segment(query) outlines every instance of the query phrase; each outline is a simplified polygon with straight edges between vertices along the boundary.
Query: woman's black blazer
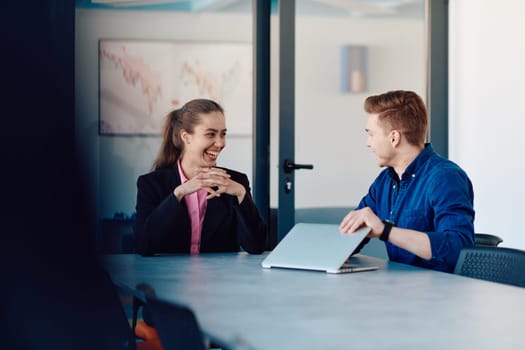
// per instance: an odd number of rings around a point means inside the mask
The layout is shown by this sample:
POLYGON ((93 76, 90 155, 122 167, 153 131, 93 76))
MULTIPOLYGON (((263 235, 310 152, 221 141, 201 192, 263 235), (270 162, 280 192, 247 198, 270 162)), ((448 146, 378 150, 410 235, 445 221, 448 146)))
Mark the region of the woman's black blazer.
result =
MULTIPOLYGON (((136 220, 135 233, 135 246, 138 253, 144 255, 150 255, 160 253, 190 253, 191 225, 185 200, 178 201, 172 192, 181 182, 177 166, 170 168, 163 168, 138 177, 137 184, 136 220)), ((201 236, 200 252, 237 252, 242 247, 246 252, 259 254, 265 250, 267 235, 267 226, 261 218, 251 196, 249 181, 245 174, 225 168, 231 179, 243 185, 247 191, 242 203, 238 204, 237 197, 225 194, 208 200, 201 236)))

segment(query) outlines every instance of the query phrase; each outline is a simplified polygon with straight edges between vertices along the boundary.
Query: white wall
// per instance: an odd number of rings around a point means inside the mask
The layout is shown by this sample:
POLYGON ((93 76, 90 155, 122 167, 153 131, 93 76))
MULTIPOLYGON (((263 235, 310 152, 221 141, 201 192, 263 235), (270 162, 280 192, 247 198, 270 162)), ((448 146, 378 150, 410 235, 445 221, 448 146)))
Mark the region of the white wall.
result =
POLYGON ((449 148, 450 158, 465 168, 474 183, 476 216, 475 225, 476 231, 497 234, 505 240, 501 245, 525 249, 525 232, 522 227, 525 210, 524 156, 525 142, 524 132, 525 122, 524 94, 525 70, 525 41, 522 34, 525 30, 523 15, 525 11, 525 2, 518 0, 483 1, 475 0, 450 1, 450 118, 449 123, 450 141, 449 148))
MULTIPOLYGON (((296 207, 325 206, 354 206, 365 193, 378 171, 373 153, 366 148, 366 137, 364 130, 366 119, 362 106, 367 95, 393 89, 413 89, 425 97, 424 20, 376 20, 310 17, 299 17, 296 24, 296 162, 314 163, 314 171, 301 171, 296 173, 296 207), (341 47, 350 44, 365 44, 369 46, 369 91, 357 94, 340 92, 341 47)), ((97 218, 110 217, 118 210, 130 214, 134 212, 137 176, 149 170, 160 143, 158 137, 115 137, 98 135, 98 40, 102 38, 129 39, 217 40, 252 42, 252 17, 248 15, 196 14, 157 12, 76 10, 76 126, 78 144, 85 163, 85 170, 92 181, 91 192, 96 204, 97 218)), ((271 206, 277 206, 278 94, 278 18, 272 18, 271 127, 272 136, 271 155, 271 206)), ((252 177, 252 147, 250 138, 229 138, 227 147, 221 156, 219 164, 243 171, 252 177)))
MULTIPOLYGON (((374 154, 366 147, 366 136, 365 132, 366 114, 363 109, 363 102, 368 95, 396 89, 414 90, 425 98, 425 63, 424 20, 362 19, 299 17, 296 22, 296 154, 295 159, 297 163, 314 163, 314 171, 304 170, 295 172, 296 188, 296 207, 341 206, 355 206, 366 192, 379 171, 374 154), (368 91, 361 93, 340 92, 341 56, 342 45, 363 44, 368 47, 368 91)), ((272 191, 277 191, 277 186, 272 186, 272 191)))

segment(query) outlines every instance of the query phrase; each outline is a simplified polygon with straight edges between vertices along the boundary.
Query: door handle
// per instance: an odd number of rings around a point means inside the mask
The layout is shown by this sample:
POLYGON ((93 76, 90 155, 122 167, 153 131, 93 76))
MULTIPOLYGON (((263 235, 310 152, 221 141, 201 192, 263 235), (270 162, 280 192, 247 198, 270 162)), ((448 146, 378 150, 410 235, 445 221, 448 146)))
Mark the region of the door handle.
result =
POLYGON ((311 164, 297 164, 292 161, 293 160, 285 159, 284 162, 284 169, 285 173, 290 173, 295 170, 300 169, 313 169, 313 165, 311 164))

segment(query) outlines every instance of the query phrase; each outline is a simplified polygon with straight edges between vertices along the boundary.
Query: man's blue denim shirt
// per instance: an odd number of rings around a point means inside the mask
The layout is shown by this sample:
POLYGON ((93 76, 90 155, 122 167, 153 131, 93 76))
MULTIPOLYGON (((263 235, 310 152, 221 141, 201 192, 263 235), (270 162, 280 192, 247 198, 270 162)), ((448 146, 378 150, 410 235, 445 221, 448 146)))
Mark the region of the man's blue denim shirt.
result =
POLYGON ((378 176, 371 186, 368 193, 361 201, 357 208, 370 207, 377 216, 382 220, 386 219, 394 222, 397 227, 426 232, 429 236, 433 258, 429 260, 422 259, 411 253, 386 241, 386 247, 390 260, 451 273, 454 269, 461 249, 465 247, 474 245, 474 228, 473 189, 472 184, 466 173, 455 163, 442 157, 435 152, 430 144, 426 144, 425 148, 407 168, 400 181, 393 168, 385 168, 378 176))

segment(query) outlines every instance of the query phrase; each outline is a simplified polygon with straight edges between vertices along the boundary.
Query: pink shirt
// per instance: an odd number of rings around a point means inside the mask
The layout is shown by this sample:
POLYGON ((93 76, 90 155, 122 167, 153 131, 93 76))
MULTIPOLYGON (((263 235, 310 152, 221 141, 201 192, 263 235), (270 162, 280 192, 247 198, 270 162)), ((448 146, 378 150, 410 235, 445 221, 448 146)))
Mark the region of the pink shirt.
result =
MULTIPOLYGON (((191 223, 191 233, 190 254, 198 254, 200 251, 200 242, 204 216, 206 211, 207 201, 207 191, 202 189, 201 189, 184 197, 191 223)), ((188 180, 183 171, 179 160, 178 163, 178 169, 182 183, 188 182, 188 180)))

